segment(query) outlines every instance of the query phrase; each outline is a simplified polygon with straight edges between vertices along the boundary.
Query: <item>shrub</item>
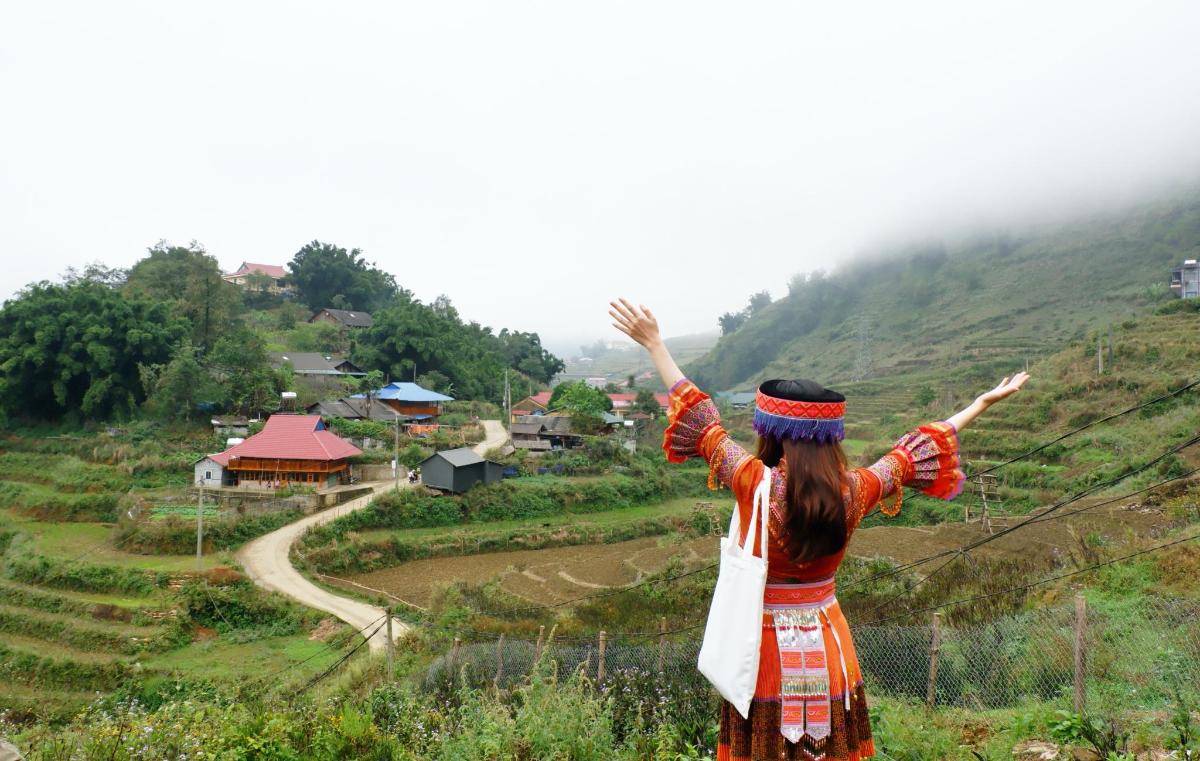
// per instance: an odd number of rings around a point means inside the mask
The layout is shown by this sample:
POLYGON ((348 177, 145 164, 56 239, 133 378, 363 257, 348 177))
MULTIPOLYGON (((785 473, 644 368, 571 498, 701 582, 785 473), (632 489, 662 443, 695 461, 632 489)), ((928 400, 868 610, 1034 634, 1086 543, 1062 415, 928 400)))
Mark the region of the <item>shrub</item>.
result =
POLYGON ((279 596, 266 594, 256 588, 250 580, 240 579, 228 584, 210 584, 205 580, 191 580, 181 587, 178 594, 184 611, 191 621, 216 630, 236 641, 242 642, 269 636, 280 636, 298 633, 317 618, 316 614, 289 602, 279 596))
MULTIPOLYGON (((170 515, 161 520, 123 521, 117 527, 113 535, 113 541, 130 551, 151 554, 184 555, 194 552, 196 539, 196 522, 170 515)), ((206 546, 211 549, 220 550, 234 549, 249 540, 270 532, 301 517, 302 513, 298 508, 250 515, 209 519, 206 514, 203 530, 206 546)))

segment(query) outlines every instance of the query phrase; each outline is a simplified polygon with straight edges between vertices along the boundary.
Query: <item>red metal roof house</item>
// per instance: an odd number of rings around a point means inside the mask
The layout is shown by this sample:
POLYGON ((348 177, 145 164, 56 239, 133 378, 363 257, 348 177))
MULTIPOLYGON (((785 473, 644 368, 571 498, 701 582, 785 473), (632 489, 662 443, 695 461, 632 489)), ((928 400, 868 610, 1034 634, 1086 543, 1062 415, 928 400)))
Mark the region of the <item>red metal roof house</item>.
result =
POLYGON ((221 276, 226 281, 244 288, 250 285, 250 275, 257 274, 271 278, 271 282, 267 289, 270 293, 278 293, 290 289, 282 283, 287 274, 283 266, 279 265, 262 264, 243 262, 238 270, 221 276))
POLYGON ((348 482, 348 458, 361 453, 359 449, 326 429, 319 415, 275 414, 268 419, 262 431, 225 451, 205 458, 218 464, 231 474, 233 485, 249 488, 276 489, 292 484, 309 485, 319 490, 348 482))

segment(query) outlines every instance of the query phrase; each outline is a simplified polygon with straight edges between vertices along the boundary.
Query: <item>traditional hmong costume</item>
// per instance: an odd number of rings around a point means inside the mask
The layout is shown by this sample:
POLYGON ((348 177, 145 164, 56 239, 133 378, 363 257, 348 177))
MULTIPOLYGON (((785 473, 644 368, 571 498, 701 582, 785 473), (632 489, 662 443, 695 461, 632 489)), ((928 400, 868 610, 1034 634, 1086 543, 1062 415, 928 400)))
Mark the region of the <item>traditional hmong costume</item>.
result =
MULTIPOLYGON (((768 582, 764 598, 763 632, 755 697, 746 719, 727 701, 722 701, 717 761, 758 761, 762 759, 803 759, 807 761, 855 761, 875 756, 861 674, 850 632, 835 595, 834 575, 846 550, 807 563, 793 563, 787 551, 786 468, 783 460, 772 469, 769 521, 768 582)), ((957 434, 952 425, 937 421, 904 435, 889 453, 869 467, 846 471, 843 485, 848 534, 885 498, 896 495, 881 511, 890 516, 900 511, 901 486, 910 485, 932 496, 949 500, 961 492, 964 478, 959 466, 957 434)), ((725 484, 734 492, 741 515, 741 538, 744 542, 755 490, 764 475, 764 464, 731 439, 721 425, 716 405, 690 381, 682 380, 670 390, 670 422, 663 440, 668 459, 679 463, 689 457, 702 456, 710 465, 709 487, 725 484)), ((761 386, 755 402, 754 429, 763 436, 831 442, 843 439, 844 397, 809 381, 769 381, 761 386)))

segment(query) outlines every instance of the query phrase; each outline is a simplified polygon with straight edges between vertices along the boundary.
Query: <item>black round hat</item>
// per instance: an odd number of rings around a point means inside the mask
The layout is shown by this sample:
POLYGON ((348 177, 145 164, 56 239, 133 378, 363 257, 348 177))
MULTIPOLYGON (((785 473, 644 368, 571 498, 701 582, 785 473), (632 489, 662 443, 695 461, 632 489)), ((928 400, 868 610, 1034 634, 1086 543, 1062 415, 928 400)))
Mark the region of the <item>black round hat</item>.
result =
POLYGON ((826 388, 817 382, 807 379, 773 379, 763 382, 759 387, 759 391, 767 396, 792 401, 831 403, 845 402, 845 398, 843 394, 826 388))

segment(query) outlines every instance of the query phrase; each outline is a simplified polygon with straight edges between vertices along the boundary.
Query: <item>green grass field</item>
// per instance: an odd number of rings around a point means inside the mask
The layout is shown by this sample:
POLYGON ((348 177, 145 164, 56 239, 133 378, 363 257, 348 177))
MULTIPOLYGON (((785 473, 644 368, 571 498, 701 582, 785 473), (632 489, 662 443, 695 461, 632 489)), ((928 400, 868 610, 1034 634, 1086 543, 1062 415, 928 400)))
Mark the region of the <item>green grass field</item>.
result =
MULTIPOLYGON (((149 571, 182 572, 194 571, 197 567, 195 555, 148 555, 125 552, 112 544, 113 527, 109 524, 78 522, 55 522, 35 520, 7 511, 4 518, 10 525, 30 538, 31 547, 38 552, 52 558, 65 560, 82 559, 95 564, 109 564, 149 571)), ((201 568, 209 569, 228 564, 228 560, 217 555, 206 554, 202 559, 201 568)))

